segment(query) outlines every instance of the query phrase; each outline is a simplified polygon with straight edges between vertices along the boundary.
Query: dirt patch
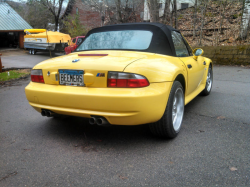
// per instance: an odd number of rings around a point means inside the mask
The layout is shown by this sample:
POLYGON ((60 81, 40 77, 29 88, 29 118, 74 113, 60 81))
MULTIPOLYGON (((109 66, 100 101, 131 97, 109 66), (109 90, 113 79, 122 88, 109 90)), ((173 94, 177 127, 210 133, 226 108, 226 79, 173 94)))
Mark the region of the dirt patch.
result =
POLYGON ((0 54, 1 53, 3 57, 6 56, 16 56, 21 55, 28 54, 28 51, 27 51, 23 49, 18 49, 14 50, 0 50, 0 54))
POLYGON ((18 71, 19 73, 23 73, 28 74, 26 73, 30 74, 31 70, 32 69, 22 69, 18 70, 15 71, 18 71))
POLYGON ((2 73, 0 73, 0 87, 4 87, 9 86, 16 85, 16 82, 19 80, 26 79, 30 77, 30 75, 31 69, 21 69, 19 70, 14 70, 6 71, 2 73))

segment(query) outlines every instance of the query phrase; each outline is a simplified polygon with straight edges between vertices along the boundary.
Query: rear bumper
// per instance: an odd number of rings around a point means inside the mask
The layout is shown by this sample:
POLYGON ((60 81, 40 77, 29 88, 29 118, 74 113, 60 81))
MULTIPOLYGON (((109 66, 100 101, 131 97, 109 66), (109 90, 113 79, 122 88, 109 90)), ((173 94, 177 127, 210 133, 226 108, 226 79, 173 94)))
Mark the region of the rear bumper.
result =
POLYGON ((26 96, 31 106, 35 108, 39 113, 43 109, 47 109, 59 114, 77 116, 90 118, 92 116, 103 116, 108 120, 110 124, 119 125, 136 125, 155 122, 161 118, 164 112, 172 85, 172 82, 152 83, 148 87, 142 88, 100 88, 78 87, 71 86, 51 85, 31 82, 25 89, 26 96))

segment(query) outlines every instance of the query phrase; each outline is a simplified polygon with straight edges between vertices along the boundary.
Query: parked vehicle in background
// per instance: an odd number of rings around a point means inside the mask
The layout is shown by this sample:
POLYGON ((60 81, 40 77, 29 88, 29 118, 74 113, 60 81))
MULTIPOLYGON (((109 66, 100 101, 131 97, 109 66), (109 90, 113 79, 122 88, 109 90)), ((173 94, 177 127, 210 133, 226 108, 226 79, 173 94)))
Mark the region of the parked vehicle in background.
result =
POLYGON ((30 54, 35 55, 37 51, 44 51, 59 52, 63 52, 65 47, 67 47, 69 44, 71 40, 71 37, 67 34, 62 33, 55 31, 56 32, 50 31, 46 31, 46 29, 27 29, 23 31, 27 34, 24 37, 24 48, 28 50, 30 54))
POLYGON ((66 54, 68 54, 74 51, 82 42, 85 37, 86 36, 78 36, 74 38, 72 38, 71 43, 67 48, 66 46, 64 50, 66 54))

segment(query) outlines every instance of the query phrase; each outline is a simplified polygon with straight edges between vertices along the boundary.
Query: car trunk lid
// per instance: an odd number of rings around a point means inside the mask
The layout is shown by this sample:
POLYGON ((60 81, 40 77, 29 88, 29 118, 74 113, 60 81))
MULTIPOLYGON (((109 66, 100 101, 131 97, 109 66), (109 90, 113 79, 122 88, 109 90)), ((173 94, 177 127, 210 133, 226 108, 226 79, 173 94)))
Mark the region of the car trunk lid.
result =
POLYGON ((85 51, 83 52, 79 52, 64 56, 51 59, 45 61, 40 63, 33 68, 36 69, 42 69, 44 78, 45 84, 59 84, 59 70, 83 70, 84 72, 83 81, 84 79, 84 85, 90 87, 107 87, 107 79, 108 71, 122 71, 130 64, 136 61, 146 57, 146 55, 142 52, 120 51, 85 51))

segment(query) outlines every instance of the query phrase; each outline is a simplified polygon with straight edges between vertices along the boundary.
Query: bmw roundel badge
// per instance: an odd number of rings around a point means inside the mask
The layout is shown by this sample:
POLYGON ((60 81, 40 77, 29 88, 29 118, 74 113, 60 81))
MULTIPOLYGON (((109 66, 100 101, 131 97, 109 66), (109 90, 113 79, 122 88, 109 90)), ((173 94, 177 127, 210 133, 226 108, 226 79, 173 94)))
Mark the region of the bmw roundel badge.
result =
POLYGON ((71 61, 74 63, 80 61, 80 59, 75 59, 71 61))

